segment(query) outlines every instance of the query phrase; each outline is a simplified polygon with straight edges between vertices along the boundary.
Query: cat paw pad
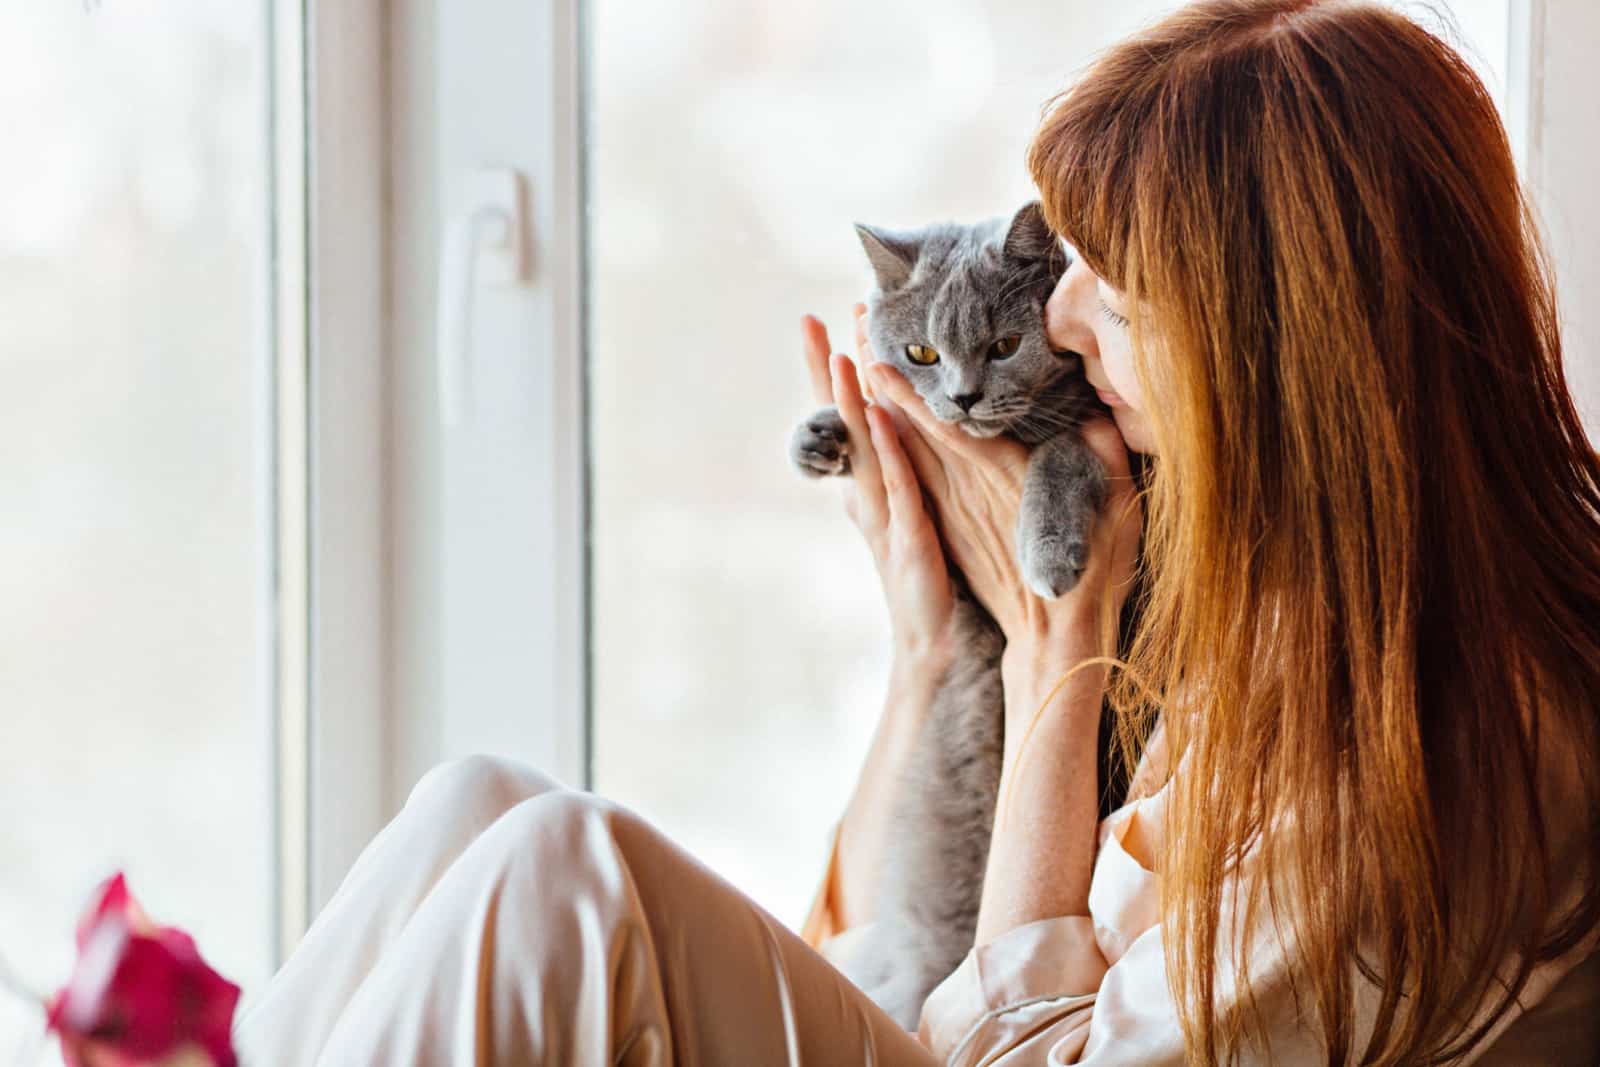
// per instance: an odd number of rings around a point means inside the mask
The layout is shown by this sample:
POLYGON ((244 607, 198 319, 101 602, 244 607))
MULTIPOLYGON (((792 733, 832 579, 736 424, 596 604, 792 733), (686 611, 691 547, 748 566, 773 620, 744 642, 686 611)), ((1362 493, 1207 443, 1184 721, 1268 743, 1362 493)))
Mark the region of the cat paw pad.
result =
POLYGON ((810 477, 842 476, 849 473, 848 436, 844 422, 835 409, 829 408, 818 412, 797 428, 790 443, 790 456, 796 467, 804 474, 810 477))

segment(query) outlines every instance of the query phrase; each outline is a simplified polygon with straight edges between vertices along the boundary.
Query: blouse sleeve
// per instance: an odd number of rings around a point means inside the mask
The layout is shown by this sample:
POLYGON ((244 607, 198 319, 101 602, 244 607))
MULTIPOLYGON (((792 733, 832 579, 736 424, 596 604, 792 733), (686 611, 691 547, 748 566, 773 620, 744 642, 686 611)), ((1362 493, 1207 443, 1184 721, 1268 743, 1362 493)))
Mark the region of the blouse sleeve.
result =
MULTIPOLYGON (((1151 822, 1160 824, 1165 793, 1120 810, 1105 820, 1089 898, 1089 915, 1047 919, 1021 926, 972 951, 953 974, 934 990, 924 1006, 919 1037, 949 1067, 1062 1067, 1072 1064, 1112 1067, 1181 1067, 1185 1063, 1183 1034, 1169 986, 1159 916, 1159 881, 1125 848, 1125 835, 1141 804, 1150 806, 1151 822)), ((1251 983, 1264 1024, 1264 1044, 1242 1053, 1241 1064, 1322 1062, 1327 1054, 1316 1031, 1305 1023, 1292 989, 1289 951, 1266 932, 1265 918, 1252 955, 1251 983)), ((1500 1063, 1496 1041, 1508 1026, 1534 1006, 1597 947, 1593 936, 1566 956, 1536 967, 1517 1004, 1458 1065, 1500 1063)), ((1375 987, 1358 983, 1353 1022, 1358 1042, 1373 1024, 1378 999, 1375 987)), ((1217 979, 1228 989, 1235 977, 1225 966, 1217 979)), ((1224 930, 1233 924, 1225 913, 1224 930)))
POLYGON ((838 832, 835 825, 831 838, 828 856, 822 879, 800 931, 801 939, 838 969, 849 958, 856 946, 868 938, 873 927, 871 922, 846 927, 839 914, 837 900, 838 832))
POLYGON ((800 931, 800 936, 811 948, 821 951, 827 942, 842 931, 837 909, 836 896, 839 828, 836 824, 830 834, 828 855, 822 878, 800 931))
POLYGON ((950 1067, 1062 1065, 1069 1064, 1180 1066, 1184 1063, 1182 1033, 1167 989, 1158 922, 1159 885, 1156 876, 1126 851, 1123 838, 1143 800, 1119 810, 1105 820, 1089 900, 1090 915, 1045 919, 1019 927, 973 950, 953 974, 934 990, 924 1007, 920 1037, 950 1067))

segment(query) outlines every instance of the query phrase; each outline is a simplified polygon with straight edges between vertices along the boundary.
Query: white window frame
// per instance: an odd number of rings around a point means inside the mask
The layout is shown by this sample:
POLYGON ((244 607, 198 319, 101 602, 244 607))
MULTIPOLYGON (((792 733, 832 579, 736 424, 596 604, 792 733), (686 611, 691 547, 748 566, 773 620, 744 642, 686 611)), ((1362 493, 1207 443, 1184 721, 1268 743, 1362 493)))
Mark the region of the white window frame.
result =
POLYGON ((272 70, 273 254, 276 443, 273 479, 275 491, 274 820, 276 863, 275 950, 285 957, 385 817, 384 633, 385 629, 383 293, 385 276, 382 69, 383 4, 378 0, 323 4, 281 0, 271 7, 272 70))
POLYGON ((312 124, 307 141, 308 233, 308 391, 311 520, 309 541, 310 617, 308 772, 312 816, 309 840, 309 884, 313 902, 325 902, 384 818, 383 650, 385 637, 383 504, 384 460, 383 294, 385 273, 382 74, 383 4, 378 0, 307 4, 306 84, 312 124))
POLYGON ((1541 215, 1560 286, 1563 338, 1569 379, 1592 440, 1600 440, 1600 273, 1600 204, 1593 195, 1594 178, 1600 171, 1600 74, 1593 61, 1593 51, 1600 38, 1600 6, 1589 0, 1513 0, 1511 100, 1514 104, 1513 133, 1521 126, 1520 155, 1526 180, 1541 215))
POLYGON ((451 757, 488 751, 525 761, 575 786, 588 783, 587 452, 585 429, 582 25, 580 0, 484 0, 464 5, 435 0, 394 0, 389 5, 389 342, 391 438, 392 629, 388 663, 393 712, 387 803, 392 810, 427 767, 451 757), (522 285, 478 288, 473 297, 469 380, 480 387, 457 426, 440 425, 435 352, 441 233, 459 210, 465 176, 486 166, 518 171, 527 191, 530 276, 522 285))
POLYGON ((308 924, 309 792, 307 773, 309 686, 309 488, 307 402, 306 238, 304 12, 299 3, 275 2, 270 6, 271 137, 270 256, 272 386, 267 393, 272 417, 270 499, 273 520, 271 562, 264 579, 270 585, 271 688, 274 874, 273 950, 278 963, 288 955, 308 924))
POLYGON ((440 432, 442 549, 441 672, 444 699, 433 758, 448 758, 483 751, 513 756, 575 785, 587 779, 587 516, 584 369, 581 25, 579 0, 486 0, 436 6, 437 138, 435 223, 441 229, 460 209, 459 194, 468 175, 484 167, 515 169, 526 183, 530 215, 524 236, 531 246, 531 275, 522 286, 479 289, 474 296, 470 378, 479 386, 460 424, 440 432), (523 408, 507 413, 490 395, 506 388, 523 408))
POLYGON ((353 0, 339 5, 280 0, 275 13, 275 344, 277 352, 275 752, 278 952, 286 955, 364 846, 427 768, 449 757, 487 750, 520 759, 574 784, 588 783, 586 467, 585 456, 580 4, 506 0, 454 6, 435 0, 353 0), (439 236, 450 207, 448 191, 463 173, 487 164, 518 169, 529 188, 532 277, 526 285, 483 297, 474 319, 474 360, 521 366, 532 398, 524 425, 446 433, 439 424, 434 351, 439 236), (506 502, 494 524, 458 521, 461 500, 506 502), (496 542, 492 576, 472 565, 486 558, 481 535, 509 529, 515 553, 496 542))

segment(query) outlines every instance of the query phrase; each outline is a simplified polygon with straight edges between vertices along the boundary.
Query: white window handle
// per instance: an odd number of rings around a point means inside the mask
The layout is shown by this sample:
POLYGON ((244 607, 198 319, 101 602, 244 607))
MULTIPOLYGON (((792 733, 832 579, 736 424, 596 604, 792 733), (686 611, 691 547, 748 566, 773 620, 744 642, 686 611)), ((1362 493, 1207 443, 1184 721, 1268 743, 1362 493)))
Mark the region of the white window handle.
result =
POLYGON ((521 176, 512 170, 482 170, 468 176, 460 209, 447 220, 443 233, 438 284, 437 345, 437 383, 440 420, 446 426, 457 426, 465 416, 469 400, 473 299, 478 284, 514 284, 522 281, 525 273, 523 203, 521 176))

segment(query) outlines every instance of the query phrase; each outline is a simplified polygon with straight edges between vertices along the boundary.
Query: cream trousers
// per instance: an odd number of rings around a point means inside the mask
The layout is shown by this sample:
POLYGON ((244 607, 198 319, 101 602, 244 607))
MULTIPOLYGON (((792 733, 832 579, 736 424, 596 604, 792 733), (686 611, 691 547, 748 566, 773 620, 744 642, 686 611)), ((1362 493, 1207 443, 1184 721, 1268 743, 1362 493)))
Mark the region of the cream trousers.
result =
POLYGON ((434 769, 418 784, 401 813, 371 842, 299 947, 238 1026, 237 1043, 243 1067, 311 1067, 315 1065, 652 1065, 929 1065, 933 1057, 794 934, 631 812, 590 794, 570 791, 529 769, 478 756, 434 769))

